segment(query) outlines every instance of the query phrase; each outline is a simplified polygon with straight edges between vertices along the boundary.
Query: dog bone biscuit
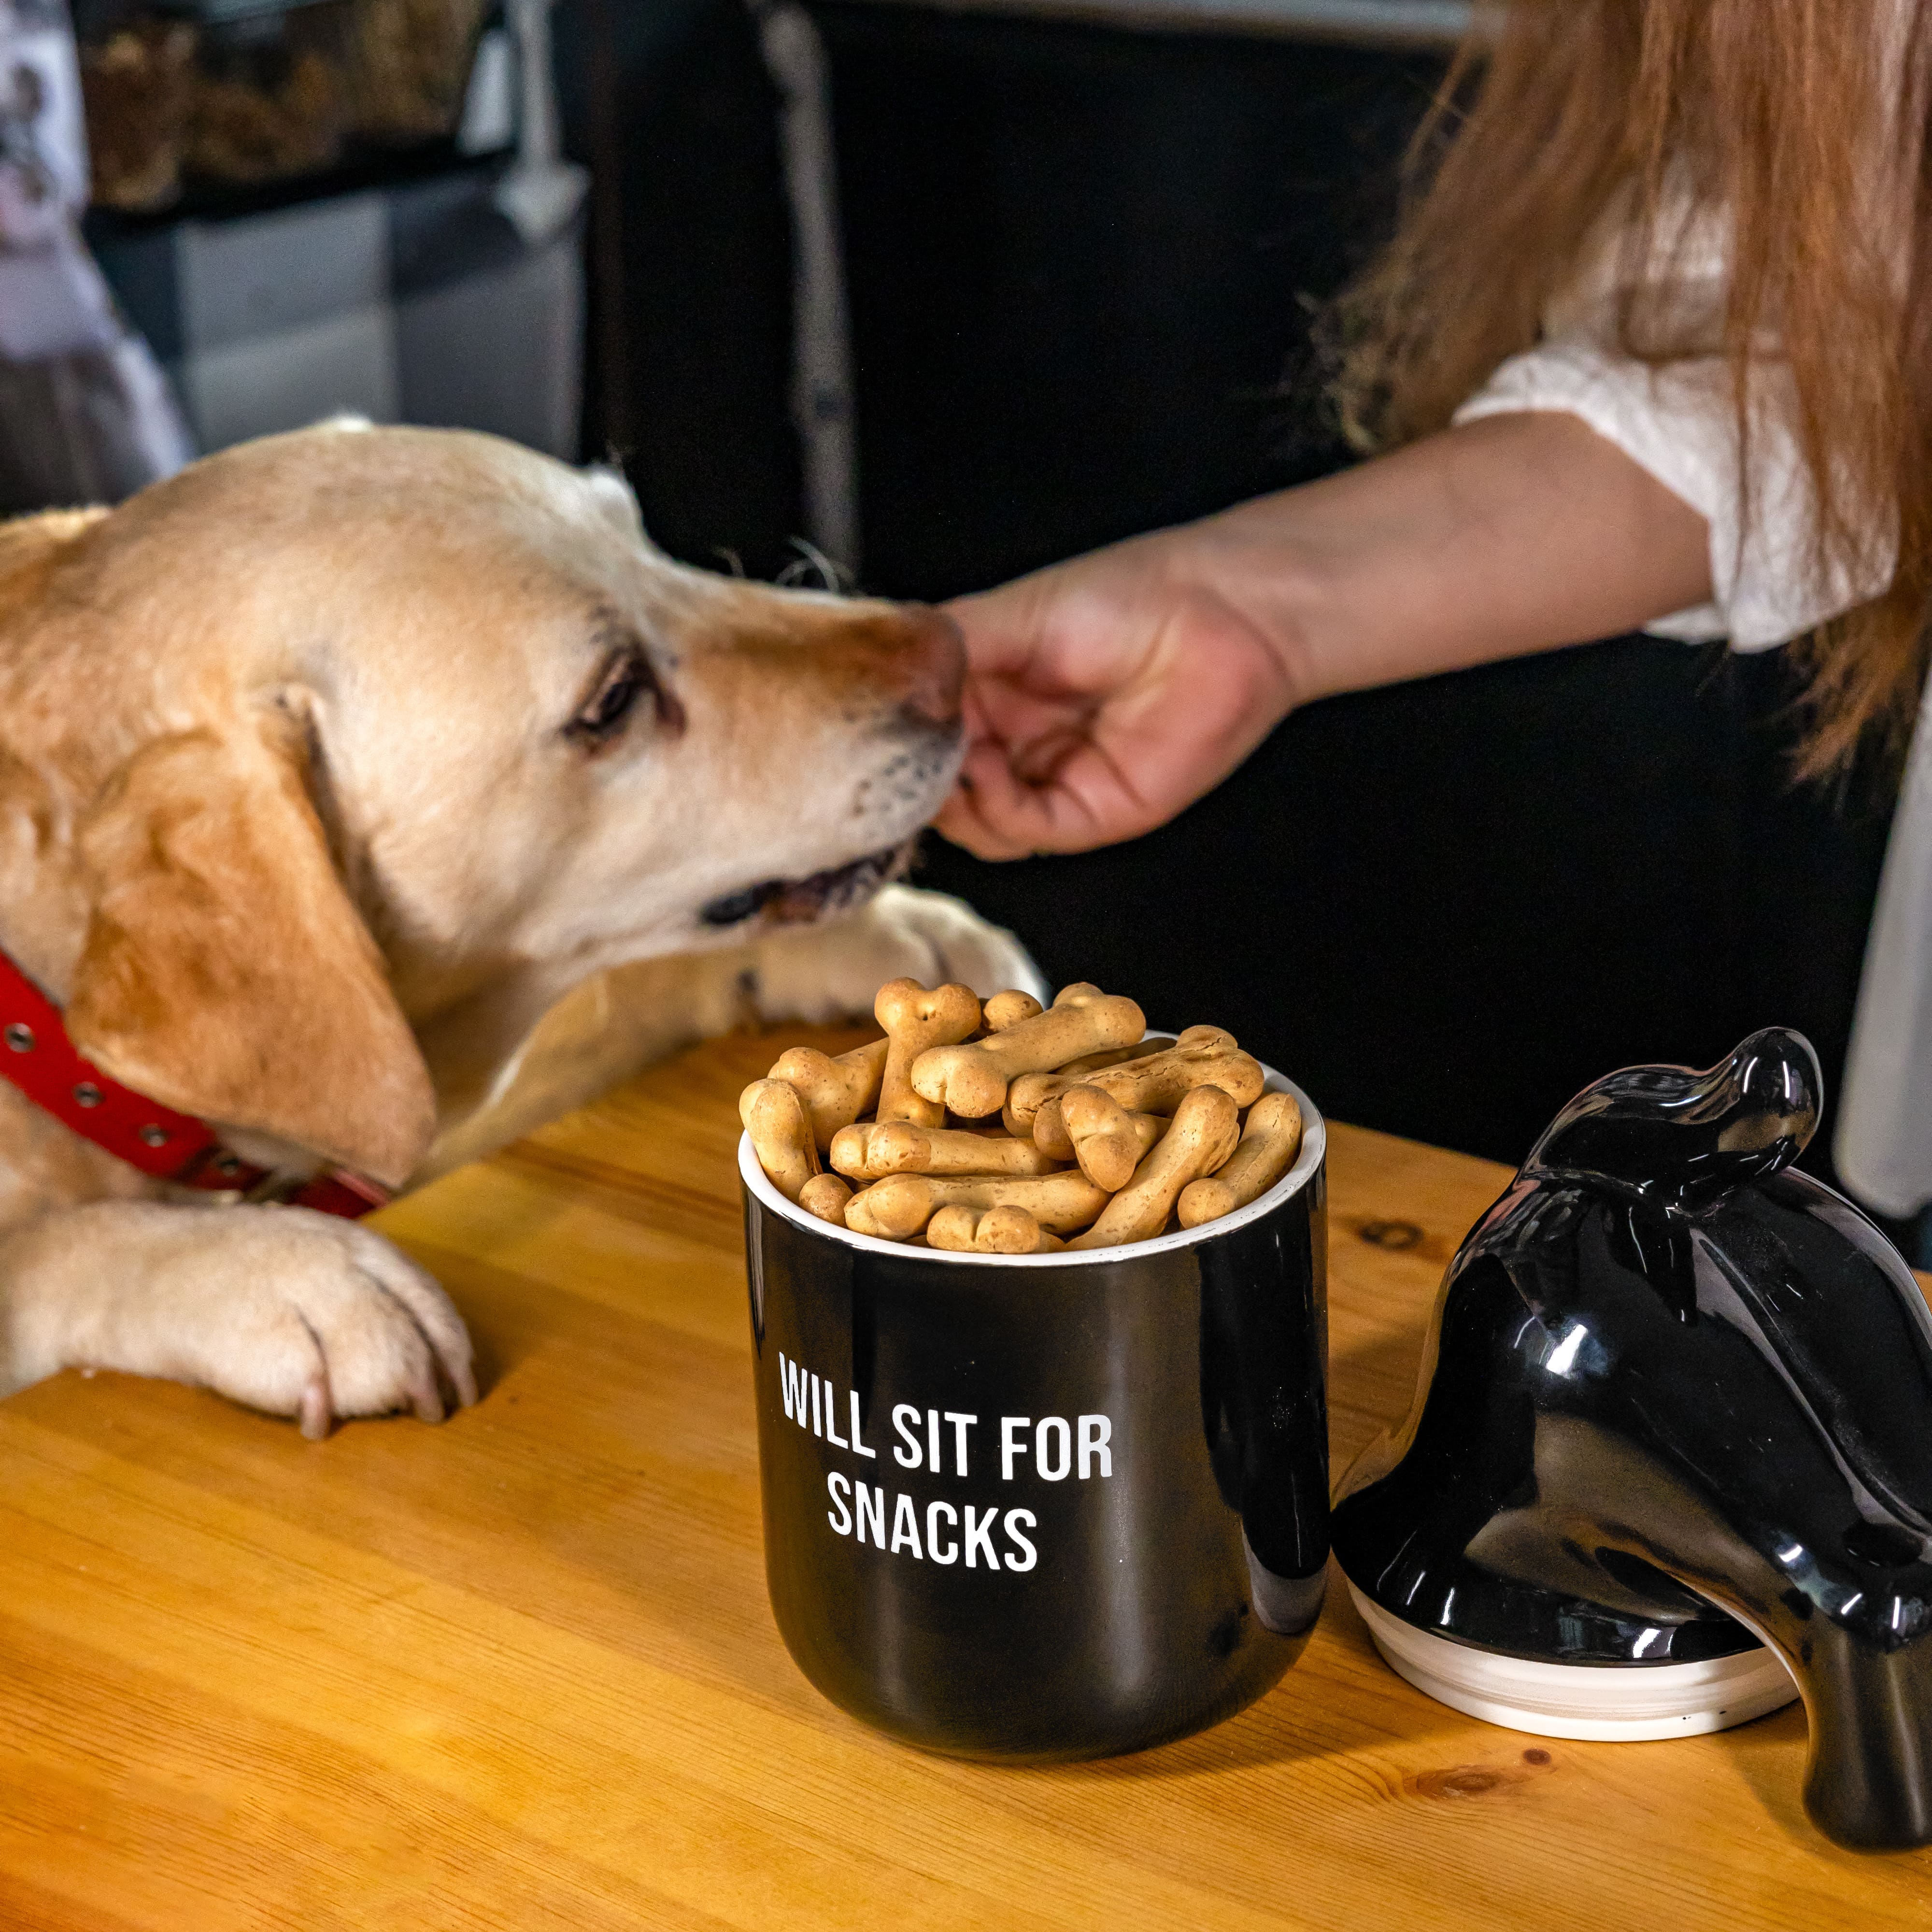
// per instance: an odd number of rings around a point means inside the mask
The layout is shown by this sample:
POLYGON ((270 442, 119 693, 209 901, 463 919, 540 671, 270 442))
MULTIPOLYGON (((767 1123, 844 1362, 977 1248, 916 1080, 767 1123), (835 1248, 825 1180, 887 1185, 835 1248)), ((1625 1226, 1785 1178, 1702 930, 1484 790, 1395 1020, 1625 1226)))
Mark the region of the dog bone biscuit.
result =
POLYGON ((786 1081, 800 1093, 811 1118, 816 1146, 821 1154, 828 1152, 836 1133, 874 1106, 890 1042, 883 1039, 842 1054, 832 1057, 812 1048, 794 1048, 783 1054, 770 1070, 768 1078, 786 1081))
POLYGON ((1154 1238, 1162 1232, 1179 1194, 1187 1184, 1211 1172, 1228 1159, 1237 1144, 1240 1131, 1240 1110, 1232 1099, 1218 1086, 1196 1086, 1182 1097, 1168 1130, 1136 1170, 1127 1186, 1113 1196, 1094 1226, 1069 1246, 1082 1250, 1129 1244, 1154 1238))
POLYGON ((902 1240, 922 1232, 938 1210, 953 1204, 982 1210, 1008 1204, 1026 1208, 1042 1227, 1055 1234, 1068 1234, 1090 1224, 1107 1204, 1108 1196, 1075 1170, 1035 1178, 940 1177, 902 1173, 878 1181, 854 1196, 846 1208, 846 1225, 857 1232, 902 1240))
POLYGON ((1063 1071, 1051 1073, 1030 1073, 1017 1076, 1010 1084, 1002 1108, 1001 1120, 1008 1133, 1023 1139, 1032 1136, 1037 1111, 1046 1099, 1063 1090, 1072 1078, 1063 1071))
POLYGON ((1054 1171, 1058 1164, 1030 1142, 952 1129, 924 1129, 902 1120, 880 1123, 860 1123, 842 1130, 831 1145, 831 1165, 842 1173, 862 1180, 879 1179, 900 1172, 944 1175, 988 1175, 1039 1176, 1054 1171))
POLYGON ((893 1172, 919 1170, 925 1148, 924 1130, 904 1121, 875 1122, 862 1120, 842 1128, 834 1137, 828 1155, 830 1167, 862 1184, 893 1172), (889 1165, 874 1166, 874 1161, 890 1162, 889 1165))
POLYGON ((1046 1100, 1095 1072, 1131 1060, 1148 1058, 1177 1044, 1172 1036, 1149 1035, 1136 1044, 1112 1048, 1070 1061, 1053 1072, 1022 1075, 1012 1082, 1001 1113, 1007 1132, 1024 1139, 1031 1135, 1037 1110, 1046 1100))
POLYGON ((1265 1094, 1251 1107, 1240 1142, 1232 1155, 1212 1176, 1191 1181, 1178 1198, 1178 1214, 1182 1227, 1190 1228, 1220 1217, 1252 1202, 1279 1181, 1293 1164, 1301 1144, 1303 1124, 1300 1108, 1292 1096, 1285 1093, 1265 1094))
POLYGON ((1234 1036, 1225 1029, 1211 1025, 1196 1025, 1184 1029, 1173 1044, 1193 1048, 1220 1047, 1233 1049, 1238 1046, 1234 1036))
POLYGON ((1061 1087, 1034 1113, 1032 1132, 1035 1144, 1051 1157, 1070 1162, 1075 1159, 1074 1143, 1064 1122, 1060 1102, 1068 1088, 1061 1087))
POLYGON ((1058 1096, 1053 1106, 1065 1131, 1071 1153, 1088 1179, 1112 1193, 1127 1186, 1139 1163, 1167 1129, 1168 1122, 1150 1114, 1130 1112, 1099 1088, 1078 1084, 1058 1096))
POLYGON ((976 1252, 1017 1255, 1052 1252, 1065 1247, 1063 1239, 1041 1226, 1036 1217, 1028 1209, 1008 1203, 988 1210, 980 1217, 973 1237, 976 1252))
POLYGON ((971 1252, 974 1236, 982 1216, 980 1210, 958 1205, 941 1208, 934 1213, 925 1230, 925 1238, 928 1246, 948 1252, 971 1252))
POLYGON ((820 1172, 806 1182, 800 1192, 797 1204, 820 1220, 838 1226, 844 1226, 844 1209, 854 1192, 848 1183, 836 1174, 820 1172))
POLYGON ((844 1223, 850 1232, 880 1238, 902 1238, 889 1234, 873 1217, 868 1197, 873 1190, 869 1186, 853 1194, 846 1203, 844 1210, 844 1223))
MULTIPOLYGON (((1043 1154, 1053 1160, 1069 1163, 1076 1160, 1075 1144, 1064 1116, 1064 1102, 1072 1087, 1064 1085, 1040 1105, 1033 1116, 1032 1138, 1043 1154)), ((1167 1126, 1166 1110, 1159 1113, 1123 1108, 1130 1118, 1146 1120, 1154 1123, 1153 1130, 1140 1150, 1143 1154, 1167 1126)), ((1096 1087, 1094 1090, 1104 1094, 1106 1090, 1096 1087)))
POLYGON ((1149 1034, 1136 1043, 1114 1048, 1072 1060, 1056 1070, 1057 1076, 1064 1081, 1080 1080, 1089 1073, 1131 1060, 1148 1057, 1177 1043, 1173 1036, 1149 1034))
MULTIPOLYGON (((1240 1049, 1231 1035, 1216 1028, 1186 1029, 1171 1048, 1094 1073, 1082 1083, 1097 1087, 1129 1111, 1172 1115, 1188 1091, 1210 1083, 1221 1089, 1242 1108, 1260 1096, 1265 1080, 1259 1062, 1240 1049)), ((1042 1116, 1057 1093, 1043 1096, 1034 1113, 1034 1136, 1040 1141, 1042 1116)), ((1064 1130, 1050 1124, 1044 1146, 1050 1151, 1064 1130)))
MULTIPOLYGON (((1033 1134, 1040 1111, 1070 1085, 1087 1081, 1093 1073, 1129 1062, 1148 1059, 1178 1044, 1172 1036, 1150 1035, 1137 1044, 1076 1059, 1052 1072, 1023 1076, 1012 1082, 1001 1114, 1007 1132, 1022 1139, 1033 1134)), ((1055 1138, 1046 1144, 1058 1160, 1072 1158, 1063 1130, 1056 1125, 1048 1130, 1055 1138)), ((1218 1036, 1233 1046, 1232 1037, 1210 1028, 1190 1030, 1218 1036)))
POLYGON ((740 1116, 764 1171, 785 1197, 796 1204, 806 1182, 820 1172, 812 1126, 802 1098, 788 1082, 770 1078, 749 1084, 741 1095, 740 1116))
POLYGON ((956 1204, 938 1210, 926 1227, 926 1238, 929 1246, 948 1251, 1019 1255, 1052 1252, 1064 1248, 1065 1243, 1042 1228, 1026 1209, 1006 1204, 982 1211, 956 1204))
POLYGON ((1015 1077, 1052 1070, 1084 1054, 1138 1040, 1145 1033, 1144 1017, 1137 1004, 1124 996, 1108 995, 1083 982, 1062 989, 1052 1008, 970 1046, 936 1046, 921 1054, 912 1067, 912 1087, 924 1100, 943 1105, 962 1118, 980 1118, 999 1112, 1015 1077))
POLYGON ((911 979, 899 979, 882 986, 875 1000, 874 1017, 888 1035, 889 1050, 884 1064, 876 1115, 880 1122, 901 1119, 924 1127, 944 1127, 946 1113, 943 1102, 915 1092, 910 1077, 915 1061, 929 1050, 950 1047, 964 1040, 980 1024, 981 1010, 978 998, 964 986, 950 983, 929 991, 911 979))
POLYGON ((1052 1071, 1022 1075, 1012 1082, 1003 1108, 1003 1120, 1008 1131, 1020 1138, 1030 1135, 1035 1113, 1044 1100, 1091 1072, 1126 1061, 1148 1057, 1176 1043, 1170 1036, 1148 1035, 1136 1042, 1115 1046, 1070 1060, 1052 1071))
MULTIPOLYGON (((1034 1114, 1032 1136, 1034 1143, 1049 1160, 1064 1164, 1076 1160, 1076 1144, 1064 1117, 1064 1102, 1073 1088, 1069 1086, 1053 1094, 1034 1114)), ((1149 1126, 1142 1132, 1142 1142, 1136 1162, 1167 1129, 1167 1114, 1122 1108, 1130 1119, 1148 1122, 1149 1126)), ((1104 1094, 1105 1090, 1096 1088, 1094 1090, 1104 1094)))
POLYGON ((1003 1031, 1021 1022, 1038 1016, 1043 1010, 1040 1001, 1030 994, 1015 988, 997 993, 984 1003, 982 1022, 988 1034, 1003 1031))

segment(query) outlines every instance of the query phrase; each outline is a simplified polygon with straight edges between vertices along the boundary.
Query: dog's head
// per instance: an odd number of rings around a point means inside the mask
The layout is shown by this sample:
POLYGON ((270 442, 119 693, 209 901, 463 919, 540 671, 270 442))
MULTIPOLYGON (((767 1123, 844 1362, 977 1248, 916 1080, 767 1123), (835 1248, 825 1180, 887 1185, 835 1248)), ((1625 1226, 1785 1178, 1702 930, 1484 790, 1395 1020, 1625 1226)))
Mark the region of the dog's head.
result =
POLYGON ((604 966, 738 936, 755 920, 808 919, 865 896, 941 801, 956 766, 962 650, 950 624, 929 610, 763 586, 680 567, 650 546, 623 483, 470 434, 343 427, 269 439, 210 458, 107 514, 0 547, 0 906, 26 962, 64 995, 76 1041, 112 1075, 181 1108, 289 1139, 393 1182, 411 1171, 432 1132, 435 1104, 417 1040, 511 979, 544 1001, 604 966), (28 898, 57 909, 22 922, 28 898))

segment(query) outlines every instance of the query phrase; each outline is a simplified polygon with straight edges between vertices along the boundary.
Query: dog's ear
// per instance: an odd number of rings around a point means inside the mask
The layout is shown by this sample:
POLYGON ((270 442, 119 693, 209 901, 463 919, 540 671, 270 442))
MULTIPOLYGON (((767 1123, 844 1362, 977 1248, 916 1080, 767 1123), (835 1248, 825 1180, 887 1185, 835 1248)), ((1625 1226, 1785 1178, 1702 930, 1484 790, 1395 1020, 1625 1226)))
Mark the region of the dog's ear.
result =
POLYGON ((79 1049, 116 1079, 179 1111, 284 1138, 393 1186, 416 1168, 434 1134, 436 1105, 427 1068, 389 986, 380 952, 341 884, 307 786, 307 758, 299 732, 278 718, 257 728, 189 731, 151 743, 118 772, 81 827, 80 849, 92 889, 92 916, 66 1015, 79 1049))

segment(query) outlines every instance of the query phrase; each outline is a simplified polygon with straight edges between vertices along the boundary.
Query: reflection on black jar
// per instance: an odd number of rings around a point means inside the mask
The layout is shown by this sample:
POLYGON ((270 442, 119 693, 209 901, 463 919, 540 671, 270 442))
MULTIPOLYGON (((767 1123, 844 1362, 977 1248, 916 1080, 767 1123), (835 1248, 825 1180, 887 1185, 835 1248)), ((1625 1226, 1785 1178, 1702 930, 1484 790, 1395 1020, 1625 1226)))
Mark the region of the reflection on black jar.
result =
POLYGON ((1799 1035, 1768 1029, 1708 1071, 1648 1066, 1610 1076, 1570 1104, 1458 1253, 1444 1282, 1417 1402, 1403 1428, 1369 1450, 1345 1480, 1334 1523, 1338 1556, 1377 1642, 1395 1668, 1448 1703, 1525 1729, 1574 1736, 1660 1736, 1724 1727, 1804 1695, 1812 1728, 1805 1802, 1816 1822, 1841 1843, 1879 1847, 1932 1841, 1932 1322, 1905 1264, 1855 1207, 1789 1166, 1814 1131, 1822 1103, 1815 1059, 1799 1035))
POLYGON ((1040 1761, 1129 1751, 1187 1733, 1234 1713, 1273 1685, 1298 1653, 1319 1610, 1327 1551, 1324 1146, 1320 1118, 1299 1094, 1307 1125, 1301 1156, 1288 1178, 1252 1206, 1192 1233, 1090 1255, 1007 1258, 946 1255, 850 1236, 792 1209, 742 1157, 768 1581, 779 1630, 806 1676, 842 1708, 912 1744, 960 1755, 1040 1761))

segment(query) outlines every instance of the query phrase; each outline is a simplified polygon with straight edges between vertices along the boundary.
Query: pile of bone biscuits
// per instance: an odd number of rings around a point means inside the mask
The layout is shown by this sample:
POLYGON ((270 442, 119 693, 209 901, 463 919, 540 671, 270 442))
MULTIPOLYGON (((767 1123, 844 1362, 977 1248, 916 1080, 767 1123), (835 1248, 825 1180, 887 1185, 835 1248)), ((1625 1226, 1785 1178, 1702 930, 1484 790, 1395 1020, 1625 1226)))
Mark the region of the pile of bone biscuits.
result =
POLYGON ((836 1058, 810 1048, 792 1048, 741 1096, 740 1116, 766 1175, 785 1197, 818 1218, 856 1233, 946 1250, 1011 1256, 1116 1246, 1202 1225, 1255 1201, 1288 1172, 1301 1146, 1302 1116, 1292 1095, 1264 1092, 1263 1068, 1223 1030, 1198 1025, 1174 1038, 1148 1036, 1139 1006, 1084 982, 1066 987, 1047 1010, 1029 994, 1010 990, 982 1002, 968 987, 899 979, 880 988, 874 1010, 885 1038, 836 1058))

